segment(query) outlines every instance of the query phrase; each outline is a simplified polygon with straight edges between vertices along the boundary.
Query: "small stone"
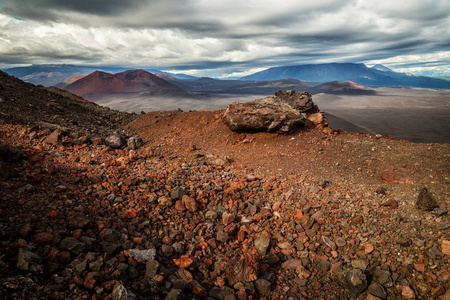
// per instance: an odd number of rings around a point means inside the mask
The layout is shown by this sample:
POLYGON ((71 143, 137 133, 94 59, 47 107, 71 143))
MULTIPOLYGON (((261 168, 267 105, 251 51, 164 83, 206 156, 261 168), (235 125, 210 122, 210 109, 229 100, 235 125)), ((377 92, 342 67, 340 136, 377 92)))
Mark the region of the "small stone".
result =
POLYGON ((147 261, 154 260, 156 254, 156 250, 154 249, 141 250, 139 249, 129 249, 124 251, 124 254, 128 256, 141 263, 146 263, 147 261))
POLYGON ((195 260, 195 258, 189 255, 183 255, 183 256, 177 259, 173 259, 174 263, 180 268, 181 268, 185 269, 190 267, 190 266, 194 264, 195 260))
POLYGON ((432 258, 440 258, 444 256, 444 254, 434 245, 427 250, 428 257, 429 255, 432 258))
POLYGON ((127 145, 129 149, 135 150, 143 146, 145 144, 139 135, 135 135, 135 136, 130 137, 127 142, 127 145))
POLYGON ((180 187, 177 187, 173 189, 171 193, 171 199, 174 200, 181 200, 182 198, 185 194, 184 190, 180 187))
POLYGON ((276 245, 281 249, 285 249, 290 248, 293 246, 288 242, 281 242, 276 245))
POLYGON ((365 253, 366 255, 372 253, 374 250, 374 246, 369 242, 365 242, 360 244, 360 247, 364 248, 365 253))
POLYGON ((68 237, 61 241, 60 246, 61 249, 68 250, 73 253, 77 255, 82 252, 85 248, 85 244, 72 237, 68 237))
POLYGON ((347 243, 346 242, 343 238, 339 237, 337 237, 336 239, 335 237, 335 242, 338 247, 342 247, 346 246, 347 243))
POLYGON ((165 300, 176 300, 183 299, 183 291, 180 289, 178 289, 172 288, 165 298, 165 300))
POLYGON ((440 230, 445 230, 449 228, 450 227, 449 223, 445 222, 440 222, 436 224, 436 228, 440 230))
POLYGON ((386 299, 388 294, 383 286, 377 283, 373 283, 368 287, 368 291, 370 294, 380 298, 381 299, 386 299))
POLYGON ((282 263, 281 267, 284 269, 296 269, 302 266, 302 261, 299 259, 290 259, 282 263))
POLYGON ((214 211, 209 210, 209 211, 206 212, 205 217, 205 218, 213 221, 217 218, 218 214, 214 211))
POLYGON ((320 192, 320 188, 312 186, 309 186, 309 192, 316 194, 316 193, 320 192))
POLYGON ((129 209, 122 213, 121 217, 124 219, 132 219, 136 218, 140 216, 140 211, 138 210, 133 209, 129 209))
POLYGON ((359 269, 351 269, 346 275, 344 281, 348 290, 349 290, 351 296, 355 298, 367 287, 367 282, 366 275, 359 269))
POLYGON ((412 245, 412 240, 408 238, 400 236, 400 237, 397 238, 397 243, 403 247, 408 247, 412 245))
POLYGON ((148 260, 146 264, 146 268, 145 277, 151 280, 153 279, 153 278, 157 273, 160 265, 158 261, 154 260, 148 260))
POLYGON ((113 289, 112 296, 112 300, 131 300, 136 298, 136 296, 126 288, 123 284, 117 282, 113 289))
POLYGON ((324 214, 323 210, 320 210, 316 212, 310 217, 313 219, 317 221, 319 221, 323 218, 324 214))
POLYGON ((368 265, 366 261, 361 259, 359 260, 353 260, 351 261, 352 267, 357 269, 364 270, 366 269, 368 265))
POLYGON ((257 237, 254 242, 254 245, 258 252, 261 256, 265 256, 268 248, 270 244, 270 239, 267 237, 259 236, 261 237, 257 237))
POLYGON ((271 290, 271 286, 270 282, 265 279, 257 279, 255 283, 255 286, 257 293, 263 296, 265 296, 269 294, 271 290))
POLYGON ((56 145, 56 144, 60 144, 62 141, 62 136, 60 131, 59 130, 55 130, 43 141, 46 143, 56 145))
POLYGON ((42 261, 42 257, 24 248, 19 249, 17 265, 16 266, 20 269, 24 271, 31 271, 37 273, 42 273, 43 271, 42 261))
POLYGON ((225 226, 226 226, 235 220, 235 215, 227 212, 224 212, 222 215, 222 221, 225 226))
POLYGON ((228 241, 229 236, 226 232, 222 231, 218 231, 216 235, 216 239, 220 242, 224 243, 228 241))
POLYGON ((419 210, 429 211, 434 210, 434 209, 439 207, 439 206, 437 202, 434 198, 432 194, 426 189, 428 188, 423 188, 420 192, 417 199, 416 204, 416 208, 419 210))
POLYGON ((172 247, 172 246, 164 244, 163 244, 161 248, 161 250, 163 254, 165 257, 169 257, 172 256, 172 255, 174 251, 172 247))
POLYGON ((449 211, 445 208, 443 207, 440 207, 433 209, 432 213, 437 216, 441 216, 447 214, 448 212, 449 211))
POLYGON ((379 204, 381 206, 388 207, 392 209, 394 209, 398 208, 398 202, 394 199, 390 199, 384 202, 379 204))
POLYGON ((331 262, 329 261, 321 261, 317 266, 317 270, 323 275, 327 274, 331 267, 331 262))
POLYGON ((45 232, 41 232, 33 236, 32 241, 33 239, 33 242, 41 244, 49 244, 53 242, 54 238, 54 236, 50 233, 45 232))
POLYGON ((162 196, 158 198, 158 202, 159 206, 161 206, 163 208, 167 207, 172 205, 172 200, 167 197, 163 196, 162 196))
POLYGON ((395 172, 390 170, 386 170, 381 173, 381 179, 389 183, 405 183, 406 181, 406 179, 395 172))
POLYGON ((446 255, 450 255, 450 240, 443 240, 441 245, 442 251, 442 253, 446 255))
POLYGON ((400 286, 400 290, 401 288, 403 298, 408 299, 413 299, 415 298, 415 294, 413 290, 408 286, 400 286))
POLYGON ((325 246, 331 249, 335 250, 336 246, 334 242, 332 241, 331 240, 331 239, 326 236, 324 236, 322 235, 320 239, 320 243, 325 246))
POLYGON ((187 210, 191 212, 196 212, 198 208, 197 202, 192 198, 186 195, 185 194, 182 198, 182 201, 187 210))

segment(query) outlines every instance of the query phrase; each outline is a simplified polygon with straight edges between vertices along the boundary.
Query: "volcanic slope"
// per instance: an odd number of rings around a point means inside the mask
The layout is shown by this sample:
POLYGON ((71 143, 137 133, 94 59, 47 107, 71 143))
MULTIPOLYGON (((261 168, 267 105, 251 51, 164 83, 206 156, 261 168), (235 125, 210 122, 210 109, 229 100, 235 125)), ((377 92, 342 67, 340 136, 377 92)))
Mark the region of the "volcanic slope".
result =
POLYGON ((314 128, 307 128, 289 135, 262 133, 233 133, 221 122, 222 111, 168 111, 148 113, 126 125, 125 129, 139 134, 146 143, 139 149, 121 148, 113 149, 101 143, 93 144, 82 143, 67 136, 60 142, 47 139, 50 132, 32 124, 14 124, 2 112, 0 126, 0 190, 2 197, 0 204, 0 294, 6 299, 50 298, 55 299, 121 299, 125 297, 141 299, 275 299, 447 299, 450 294, 448 193, 450 161, 448 144, 416 144, 377 135, 336 132, 326 135, 314 128), (425 200, 434 211, 423 211, 426 205, 415 206, 416 199, 425 200))

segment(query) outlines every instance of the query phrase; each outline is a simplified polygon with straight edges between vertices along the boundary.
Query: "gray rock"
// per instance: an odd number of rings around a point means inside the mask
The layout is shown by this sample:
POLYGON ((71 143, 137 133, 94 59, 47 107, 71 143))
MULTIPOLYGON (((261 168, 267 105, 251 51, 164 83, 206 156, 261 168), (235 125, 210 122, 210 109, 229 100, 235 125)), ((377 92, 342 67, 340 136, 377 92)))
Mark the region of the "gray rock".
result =
POLYGON ((20 269, 26 271, 30 271, 36 273, 42 273, 43 271, 42 260, 41 256, 38 255, 24 248, 19 249, 17 265, 16 266, 20 269))
POLYGON ((408 247, 412 245, 412 240, 408 238, 400 236, 400 237, 397 238, 397 243, 402 246, 404 247, 408 247))
POLYGON ((133 150, 134 150, 138 149, 144 145, 144 143, 140 136, 139 135, 135 135, 135 136, 130 137, 127 142, 127 147, 133 150))
POLYGON ((302 261, 299 259, 290 259, 282 263, 281 267, 284 269, 294 269, 294 270, 302 266, 302 261))
POLYGON ((121 237, 121 233, 115 230, 109 229, 104 233, 103 239, 109 242, 116 243, 117 243, 120 241, 121 237))
POLYGON ((268 280, 260 278, 261 279, 257 279, 255 283, 256 292, 263 296, 267 296, 270 293, 271 289, 271 284, 268 280))
POLYGON ((105 138, 105 144, 110 147, 113 148, 120 148, 125 145, 126 142, 124 138, 120 135, 116 133, 112 134, 105 138))
POLYGON ((441 216, 447 214, 448 212, 448 210, 446 208, 442 207, 437 207, 439 208, 435 208, 432 212, 433 214, 437 216, 441 216))
POLYGON ((444 254, 434 245, 427 250, 428 257, 429 255, 432 258, 440 258, 444 256, 444 254))
POLYGON ((254 245, 260 255, 263 256, 265 255, 270 244, 270 239, 267 237, 260 236, 259 238, 258 236, 254 242, 254 245))
POLYGON ((437 202, 431 193, 424 187, 420 192, 417 199, 416 204, 416 208, 420 210, 429 211, 431 211, 439 207, 438 203, 437 202))
POLYGON ((68 250, 77 255, 82 252, 85 248, 85 244, 72 237, 67 237, 61 241, 60 246, 61 249, 68 250))
POLYGON ((215 299, 222 300, 227 299, 230 295, 234 295, 234 290, 228 287, 224 287, 226 286, 222 287, 214 287, 208 292, 208 296, 213 298, 215 299))
POLYGON ((313 107, 311 96, 307 93, 303 93, 292 91, 278 91, 275 96, 268 97, 245 103, 234 102, 228 106, 223 116, 223 122, 233 131, 243 132, 250 131, 289 132, 304 126, 306 118, 305 112, 310 111, 313 107))
POLYGON ((131 257, 137 261, 142 263, 146 263, 147 261, 154 260, 155 258, 156 253, 155 249, 142 250, 138 249, 127 249, 129 250, 125 250, 124 252, 126 255, 131 257))
POLYGON ((372 283, 368 288, 368 292, 372 295, 382 299, 386 299, 388 295, 384 287, 381 285, 377 283, 372 283))

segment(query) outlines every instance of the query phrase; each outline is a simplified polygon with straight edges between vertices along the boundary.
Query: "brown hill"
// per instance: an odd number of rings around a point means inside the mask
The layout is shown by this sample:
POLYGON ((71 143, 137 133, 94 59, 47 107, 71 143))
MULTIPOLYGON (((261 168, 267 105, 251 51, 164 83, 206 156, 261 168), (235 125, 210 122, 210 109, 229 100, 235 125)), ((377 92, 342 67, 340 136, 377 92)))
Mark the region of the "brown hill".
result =
POLYGON ((54 86, 61 89, 63 89, 67 88, 67 86, 82 78, 86 76, 87 75, 75 75, 71 77, 70 77, 59 83, 54 86))
POLYGON ((29 125, 38 125, 43 128, 52 129, 58 128, 75 137, 82 134, 96 135, 114 131, 121 127, 122 123, 135 118, 135 115, 117 111, 106 108, 55 87, 46 88, 42 86, 38 87, 32 84, 24 82, 3 72, 0 71, 0 112, 2 117, 10 122, 29 125))
POLYGON ((96 71, 82 78, 67 86, 66 90, 75 94, 83 96, 94 94, 131 93, 157 92, 161 91, 180 92, 184 91, 175 85, 170 83, 165 80, 146 71, 142 70, 131 70, 115 74, 106 73, 101 71, 96 71))
POLYGON ((222 111, 169 111, 148 113, 128 124, 127 129, 137 132, 146 144, 138 149, 108 147, 100 140, 93 144, 83 143, 66 136, 60 140, 33 122, 46 118, 62 126, 73 121, 84 121, 77 126, 88 131, 115 121, 120 114, 107 114, 108 109, 72 99, 0 74, 0 293, 3 299, 197 299, 445 299, 450 295, 448 189, 450 181, 450 144, 417 144, 372 134, 336 132, 327 135, 310 127, 288 135, 271 134, 266 132, 241 134, 230 131, 222 122, 222 111), (99 119, 73 119, 79 114, 93 116, 96 111, 99 119), (11 122, 13 117, 27 122, 11 122))
POLYGON ((361 85, 350 81, 331 81, 333 82, 328 82, 314 87, 308 90, 312 94, 320 93, 339 94, 360 94, 358 95, 367 94, 375 94, 375 91, 366 86, 361 85))

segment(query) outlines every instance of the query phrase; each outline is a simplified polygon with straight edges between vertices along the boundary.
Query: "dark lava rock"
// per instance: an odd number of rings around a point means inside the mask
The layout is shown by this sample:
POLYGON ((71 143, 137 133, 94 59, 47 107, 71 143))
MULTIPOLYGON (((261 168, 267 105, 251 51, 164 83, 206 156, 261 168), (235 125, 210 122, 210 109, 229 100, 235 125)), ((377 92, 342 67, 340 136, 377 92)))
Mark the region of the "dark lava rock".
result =
POLYGON ((351 297, 352 297, 356 298, 367 286, 367 282, 366 275, 359 269, 351 269, 346 273, 344 281, 345 285, 349 292, 351 297))
POLYGON ((124 138, 120 135, 116 133, 113 134, 108 136, 105 140, 106 145, 112 148, 120 148, 125 145, 126 142, 124 138))
POLYGON ((431 211, 439 207, 438 203, 432 195, 427 189, 428 188, 423 188, 420 192, 418 196, 418 198, 416 202, 416 208, 420 210, 429 211, 431 211))
POLYGON ((68 250, 77 255, 78 254, 82 252, 85 248, 85 244, 72 237, 68 237, 61 241, 60 248, 66 250, 68 250))
POLYGON ((6 181, 8 178, 10 174, 9 168, 0 160, 0 182, 2 181, 6 181))
POLYGON ((377 283, 372 283, 368 288, 368 292, 372 295, 382 299, 386 299, 388 294, 387 293, 383 286, 377 283))
POLYGON ((303 93, 292 91, 278 91, 275 96, 268 97, 245 103, 234 102, 228 106, 223 116, 223 122, 233 131, 241 132, 254 131, 280 132, 282 133, 289 132, 304 126, 306 118, 305 112, 309 111, 313 106, 311 97, 307 92, 303 93))
POLYGON ((25 271, 30 271, 36 273, 42 273, 43 271, 42 260, 41 256, 38 255, 24 248, 20 248, 22 249, 19 249, 17 265, 18 268, 25 271))
POLYGON ((261 279, 256 280, 255 284, 256 290, 259 294, 265 296, 269 294, 271 290, 271 284, 268 280, 259 278, 261 279))

